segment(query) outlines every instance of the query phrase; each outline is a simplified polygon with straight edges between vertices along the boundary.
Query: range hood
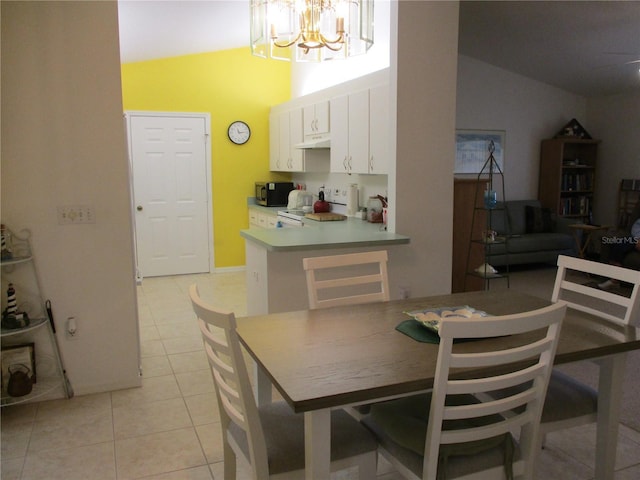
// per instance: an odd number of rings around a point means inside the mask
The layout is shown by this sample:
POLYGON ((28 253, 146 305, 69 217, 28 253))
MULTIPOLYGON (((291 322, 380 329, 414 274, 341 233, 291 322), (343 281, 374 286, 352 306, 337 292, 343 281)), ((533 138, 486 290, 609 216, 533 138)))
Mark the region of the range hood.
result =
POLYGON ((311 139, 305 141, 305 142, 294 145, 295 148, 300 149, 326 149, 330 148, 330 138, 324 137, 325 138, 311 139))

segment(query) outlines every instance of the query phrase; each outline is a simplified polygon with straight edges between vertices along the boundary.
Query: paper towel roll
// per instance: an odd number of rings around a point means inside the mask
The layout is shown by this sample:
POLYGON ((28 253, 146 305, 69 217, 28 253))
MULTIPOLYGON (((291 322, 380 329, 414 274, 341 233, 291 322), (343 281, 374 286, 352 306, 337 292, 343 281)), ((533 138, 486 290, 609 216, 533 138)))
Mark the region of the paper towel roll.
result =
POLYGON ((355 216, 358 210, 358 184, 350 184, 347 193, 347 216, 355 216))

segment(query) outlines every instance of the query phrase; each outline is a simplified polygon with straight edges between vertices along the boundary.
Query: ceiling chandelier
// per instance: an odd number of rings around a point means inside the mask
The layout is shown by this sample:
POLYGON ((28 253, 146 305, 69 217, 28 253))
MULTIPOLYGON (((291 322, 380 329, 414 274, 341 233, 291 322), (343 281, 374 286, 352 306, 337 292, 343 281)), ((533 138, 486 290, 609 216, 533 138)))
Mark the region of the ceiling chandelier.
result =
POLYGON ((311 61, 317 62, 334 59, 341 59, 366 53, 373 43, 373 14, 374 0, 251 0, 251 52, 257 56, 284 60, 311 61))

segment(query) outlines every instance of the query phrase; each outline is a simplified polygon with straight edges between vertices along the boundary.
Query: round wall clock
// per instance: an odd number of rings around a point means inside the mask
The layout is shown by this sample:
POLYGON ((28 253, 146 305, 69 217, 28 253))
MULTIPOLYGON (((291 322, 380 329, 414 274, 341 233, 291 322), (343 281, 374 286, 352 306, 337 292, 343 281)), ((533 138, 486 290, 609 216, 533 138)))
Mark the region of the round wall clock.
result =
POLYGON ((234 121, 229 125, 228 130, 228 136, 231 141, 235 144, 240 145, 245 143, 249 140, 251 133, 249 126, 245 122, 241 121, 234 121))

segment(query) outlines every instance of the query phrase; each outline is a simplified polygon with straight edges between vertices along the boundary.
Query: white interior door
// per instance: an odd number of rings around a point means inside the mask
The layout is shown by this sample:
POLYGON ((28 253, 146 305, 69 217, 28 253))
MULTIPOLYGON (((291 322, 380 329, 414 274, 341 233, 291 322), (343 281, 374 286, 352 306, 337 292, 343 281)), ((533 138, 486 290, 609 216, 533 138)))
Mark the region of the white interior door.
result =
POLYGON ((210 216, 209 170, 207 161, 208 141, 208 119, 203 115, 160 115, 137 113, 128 115, 129 141, 132 167, 138 277, 144 277, 209 272, 212 258, 212 231, 209 220, 210 216))

